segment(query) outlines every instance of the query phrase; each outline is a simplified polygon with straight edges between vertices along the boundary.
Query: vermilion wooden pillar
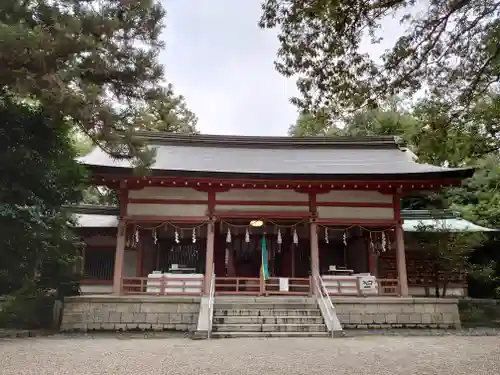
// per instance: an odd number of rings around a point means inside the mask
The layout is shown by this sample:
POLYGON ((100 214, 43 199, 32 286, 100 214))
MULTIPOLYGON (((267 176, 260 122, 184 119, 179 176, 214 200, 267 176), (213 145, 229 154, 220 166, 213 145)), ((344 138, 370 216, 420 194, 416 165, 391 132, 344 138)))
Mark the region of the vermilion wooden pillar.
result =
POLYGON ((210 286, 212 275, 214 271, 213 267, 214 261, 215 236, 214 223, 215 222, 211 221, 207 225, 207 235, 206 256, 205 277, 204 294, 209 296, 210 290, 210 286))
POLYGON ((319 275, 319 249, 318 236, 317 223, 314 221, 310 221, 310 236, 311 258, 311 275, 313 276, 312 281, 313 279, 313 285, 311 285, 313 294, 316 295, 317 293, 316 288, 314 284, 314 276, 317 272, 319 275))
POLYGON ((119 222, 117 232, 116 250, 115 257, 114 273, 113 282, 113 294, 119 295, 122 291, 121 285, 122 285, 123 268, 124 264, 125 244, 126 225, 125 221, 121 219, 119 222))
POLYGON ((406 258, 405 254, 404 237, 404 233, 402 225, 402 221, 400 211, 400 196, 396 194, 393 198, 394 212, 397 222, 395 230, 396 240, 396 256, 397 264, 398 276, 400 287, 400 291, 401 297, 407 297, 409 294, 407 274, 406 258))
POLYGON ((113 294, 118 295, 122 293, 122 281, 124 264, 126 229, 126 221, 122 218, 126 217, 127 209, 128 191, 123 180, 120 184, 120 188, 118 191, 119 208, 120 212, 119 214, 120 218, 117 229, 117 234, 115 258, 113 281, 113 294))

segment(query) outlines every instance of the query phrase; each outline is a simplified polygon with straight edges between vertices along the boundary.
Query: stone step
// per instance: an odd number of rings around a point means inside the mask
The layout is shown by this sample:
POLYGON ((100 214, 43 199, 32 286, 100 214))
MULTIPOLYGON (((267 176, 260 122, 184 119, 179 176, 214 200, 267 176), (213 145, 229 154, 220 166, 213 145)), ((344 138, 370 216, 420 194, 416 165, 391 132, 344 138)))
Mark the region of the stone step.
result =
POLYGON ((277 337, 305 337, 303 338, 312 337, 330 337, 330 333, 326 332, 212 332, 212 338, 235 338, 258 337, 270 337, 268 338, 277 337))
POLYGON ((237 303, 223 303, 216 301, 214 304, 214 309, 239 310, 269 310, 274 309, 289 310, 287 309, 304 310, 316 309, 318 308, 317 304, 301 303, 237 303))
POLYGON ((213 324, 213 332, 326 332, 327 330, 325 324, 213 324))
POLYGON ((302 324, 323 324, 324 322, 322 316, 316 316, 312 317, 308 316, 288 316, 284 315, 280 316, 222 316, 216 315, 213 320, 214 324, 302 324))
POLYGON ((321 317, 321 313, 318 308, 312 309, 224 309, 215 307, 214 312, 214 317, 221 316, 292 316, 315 317, 321 317))

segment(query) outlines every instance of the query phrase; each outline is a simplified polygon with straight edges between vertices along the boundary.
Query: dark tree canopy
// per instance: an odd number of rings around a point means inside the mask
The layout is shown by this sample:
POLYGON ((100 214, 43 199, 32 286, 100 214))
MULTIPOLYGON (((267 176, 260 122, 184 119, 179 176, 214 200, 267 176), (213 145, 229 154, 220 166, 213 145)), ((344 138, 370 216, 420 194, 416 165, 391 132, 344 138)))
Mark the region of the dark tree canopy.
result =
POLYGON ((71 216, 61 207, 80 202, 86 174, 75 161, 75 152, 68 131, 68 125, 63 122, 55 121, 39 106, 19 102, 3 94, 0 98, 0 117, 2 121, 0 129, 0 223, 2 230, 0 241, 0 295, 7 294, 33 283, 40 284, 34 289, 59 289, 63 281, 71 276, 73 263, 79 258, 78 248, 79 242, 70 225, 71 216))
POLYGON ((431 0, 423 3, 412 0, 331 0, 265 0, 262 6, 263 10, 260 26, 266 28, 278 27, 280 47, 276 63, 277 71, 286 76, 296 75, 301 96, 293 101, 305 110, 314 111, 320 108, 326 108, 335 115, 353 111, 365 106, 374 106, 395 94, 413 94, 422 89, 428 90, 429 95, 437 94, 456 104, 456 110, 463 110, 478 97, 498 85, 500 66, 500 0, 431 0), (390 16, 400 20, 404 32, 392 48, 383 54, 380 61, 376 61, 361 50, 362 39, 369 35, 372 43, 380 43, 380 31, 384 29, 384 23, 390 16))
POLYGON ((171 87, 165 83, 163 69, 157 58, 163 45, 160 39, 165 12, 160 2, 155 0, 114 0, 92 1, 70 0, 41 0, 33 1, 3 0, 0 11, 0 85, 19 97, 32 99, 41 104, 52 117, 68 120, 109 152, 118 157, 139 156, 146 164, 151 156, 133 136, 134 131, 144 127, 144 113, 151 109, 153 121, 172 121, 172 113, 182 114, 185 127, 194 127, 196 120, 193 114, 186 108, 182 98, 173 94, 171 87))

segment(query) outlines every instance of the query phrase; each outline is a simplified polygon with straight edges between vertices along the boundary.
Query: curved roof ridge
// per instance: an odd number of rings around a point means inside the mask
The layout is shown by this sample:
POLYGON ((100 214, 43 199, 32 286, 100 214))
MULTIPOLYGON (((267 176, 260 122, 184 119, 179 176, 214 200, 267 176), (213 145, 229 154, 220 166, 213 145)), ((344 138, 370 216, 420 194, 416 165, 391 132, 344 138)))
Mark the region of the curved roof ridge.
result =
POLYGON ((327 147, 334 146, 347 147, 352 146, 356 147, 393 148, 398 148, 398 143, 396 137, 392 136, 358 136, 354 137, 338 136, 309 136, 301 137, 279 136, 254 136, 232 135, 200 134, 169 133, 163 132, 145 131, 141 131, 133 134, 133 137, 151 144, 173 144, 177 145, 181 144, 198 145, 234 146, 251 147, 290 147, 294 148, 307 147, 327 147))

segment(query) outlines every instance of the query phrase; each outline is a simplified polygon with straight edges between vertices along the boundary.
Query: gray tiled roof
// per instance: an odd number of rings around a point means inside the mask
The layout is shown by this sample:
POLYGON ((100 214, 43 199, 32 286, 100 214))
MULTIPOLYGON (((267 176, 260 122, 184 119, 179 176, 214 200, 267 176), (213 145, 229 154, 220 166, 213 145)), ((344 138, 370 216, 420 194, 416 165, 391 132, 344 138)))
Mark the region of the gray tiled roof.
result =
MULTIPOLYGON (((285 175, 348 176, 371 175, 444 174, 457 172, 468 175, 472 174, 472 169, 452 169, 416 163, 411 152, 400 148, 393 137, 359 137, 355 138, 345 137, 305 137, 301 138, 283 137, 249 137, 193 135, 186 136, 149 134, 144 136, 149 146, 156 149, 156 159, 151 168, 154 171, 242 174, 285 175)), ((99 148, 95 148, 91 153, 79 159, 83 163, 90 166, 131 168, 130 161, 113 159, 99 148)))

